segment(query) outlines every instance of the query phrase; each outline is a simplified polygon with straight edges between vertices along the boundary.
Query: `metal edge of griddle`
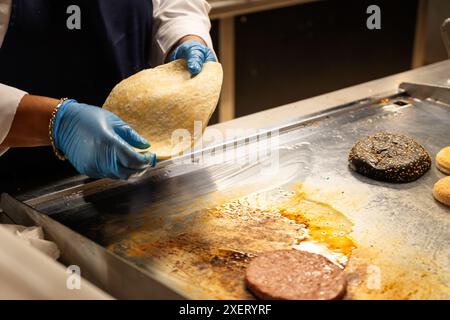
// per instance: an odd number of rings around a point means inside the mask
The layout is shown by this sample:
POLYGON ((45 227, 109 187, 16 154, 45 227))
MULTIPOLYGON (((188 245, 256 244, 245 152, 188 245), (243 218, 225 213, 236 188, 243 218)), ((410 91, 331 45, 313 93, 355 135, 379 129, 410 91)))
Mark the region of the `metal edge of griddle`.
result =
POLYGON ((288 132, 294 130, 300 126, 304 126, 320 119, 336 115, 342 112, 346 112, 350 109, 356 109, 379 102, 384 99, 394 99, 400 97, 406 93, 401 89, 394 91, 386 92, 358 100, 336 106, 298 119, 288 124, 267 129, 252 135, 243 137, 220 144, 210 146, 200 150, 196 150, 185 155, 163 161, 155 168, 149 168, 137 178, 132 179, 128 181, 105 179, 96 180, 85 184, 76 185, 65 189, 59 190, 33 198, 22 201, 32 207, 39 206, 54 200, 58 200, 64 197, 78 193, 83 196, 89 196, 104 191, 131 184, 141 183, 150 178, 157 175, 159 171, 164 170, 167 166, 179 163, 184 163, 190 160, 194 165, 196 160, 203 154, 208 153, 213 153, 220 150, 245 144, 260 138, 266 138, 275 132, 279 134, 288 132))
POLYGON ((174 299, 179 300, 189 298, 182 294, 167 281, 161 277, 156 278, 144 269, 139 268, 130 262, 66 227, 48 216, 39 212, 9 195, 4 193, 0 199, 0 205, 11 220, 18 224, 28 226, 37 225, 42 227, 48 240, 54 241, 58 246, 61 252, 61 262, 67 265, 76 265, 80 267, 82 276, 106 292, 119 299, 174 299))
POLYGON ((402 90, 406 93, 411 97, 416 99, 425 100, 431 100, 441 104, 450 105, 450 87, 437 85, 416 83, 406 82, 402 82, 399 87, 402 90))

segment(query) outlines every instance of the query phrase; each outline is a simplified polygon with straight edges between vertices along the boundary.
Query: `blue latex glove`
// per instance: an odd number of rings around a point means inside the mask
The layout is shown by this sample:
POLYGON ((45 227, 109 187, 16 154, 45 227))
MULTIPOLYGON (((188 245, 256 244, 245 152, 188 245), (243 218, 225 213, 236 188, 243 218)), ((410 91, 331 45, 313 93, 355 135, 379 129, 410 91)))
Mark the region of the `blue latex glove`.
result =
POLYGON ((184 59, 187 63, 188 69, 193 76, 199 74, 202 70, 203 64, 210 61, 217 62, 216 58, 212 50, 199 41, 193 40, 188 40, 177 47, 171 55, 169 60, 172 61, 179 59, 184 59))
POLYGON ((82 174, 95 178, 104 178, 127 179, 131 175, 142 171, 147 167, 156 165, 156 155, 152 153, 138 153, 132 147, 143 149, 150 147, 149 143, 120 118, 107 110, 85 104, 78 103, 74 100, 66 100, 57 112, 53 126, 53 137, 56 148, 61 151, 77 170, 82 174))

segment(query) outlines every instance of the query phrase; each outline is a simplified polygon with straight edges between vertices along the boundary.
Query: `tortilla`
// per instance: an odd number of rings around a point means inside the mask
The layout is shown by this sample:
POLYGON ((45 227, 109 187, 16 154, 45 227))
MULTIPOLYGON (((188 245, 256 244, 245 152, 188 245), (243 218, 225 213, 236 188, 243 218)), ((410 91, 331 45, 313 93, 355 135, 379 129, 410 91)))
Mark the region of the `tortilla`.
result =
POLYGON ((152 69, 146 69, 120 82, 112 91, 104 104, 104 108, 116 114, 126 122, 151 143, 150 151, 155 153, 159 159, 168 158, 178 155, 191 148, 195 141, 199 139, 217 105, 221 90, 223 75, 221 63, 209 62, 204 65, 202 72, 194 77, 188 72, 185 60, 177 60, 170 63, 162 65, 152 69), (194 124, 198 120, 198 128, 194 133, 194 124), (179 139, 171 140, 174 133, 179 139), (181 139, 179 134, 183 134, 181 139))

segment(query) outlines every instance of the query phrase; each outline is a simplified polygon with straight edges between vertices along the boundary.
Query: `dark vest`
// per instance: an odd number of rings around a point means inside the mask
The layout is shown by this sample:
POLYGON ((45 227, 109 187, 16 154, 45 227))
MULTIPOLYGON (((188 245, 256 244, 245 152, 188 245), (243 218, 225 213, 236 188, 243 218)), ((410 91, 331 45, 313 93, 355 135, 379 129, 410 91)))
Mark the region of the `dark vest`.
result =
MULTIPOLYGON (((123 79, 143 69, 148 67, 151 40, 152 16, 152 0, 13 0, 12 12, 6 36, 0 51, 0 83, 19 88, 33 94, 56 98, 69 97, 84 103, 101 106, 112 88, 123 79), (74 12, 67 13, 67 8, 72 5, 76 5, 80 8, 81 18, 81 29, 70 30, 67 26, 67 20, 74 12)), ((0 192, 8 191, 15 193, 23 189, 41 185, 53 180, 76 174, 68 162, 58 162, 49 148, 11 149, 0 158, 0 192)))

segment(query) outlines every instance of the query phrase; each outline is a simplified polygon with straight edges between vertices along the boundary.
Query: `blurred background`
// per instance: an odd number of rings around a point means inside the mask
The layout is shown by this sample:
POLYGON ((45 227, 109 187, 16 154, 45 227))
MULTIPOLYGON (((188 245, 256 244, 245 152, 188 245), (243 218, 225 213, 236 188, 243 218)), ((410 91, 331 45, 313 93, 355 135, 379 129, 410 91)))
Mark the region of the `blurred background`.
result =
POLYGON ((440 27, 445 18, 450 17, 450 0, 388 0, 376 1, 354 0, 209 0, 212 6, 212 34, 216 50, 224 67, 225 78, 222 99, 210 124, 228 120, 379 78, 443 60, 448 58, 441 38, 440 27), (369 16, 366 12, 369 5, 378 5, 381 10, 381 30, 369 30, 365 24, 369 16))

